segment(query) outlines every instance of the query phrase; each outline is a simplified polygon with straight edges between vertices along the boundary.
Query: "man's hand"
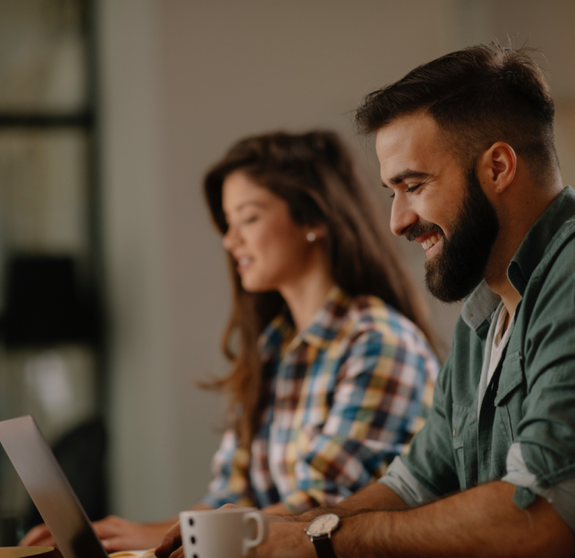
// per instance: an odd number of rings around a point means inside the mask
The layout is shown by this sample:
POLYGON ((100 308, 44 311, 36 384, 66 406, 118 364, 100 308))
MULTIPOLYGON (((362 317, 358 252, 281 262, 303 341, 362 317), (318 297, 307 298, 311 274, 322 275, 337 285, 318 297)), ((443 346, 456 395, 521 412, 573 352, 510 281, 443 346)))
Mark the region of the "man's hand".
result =
POLYGON ((183 558, 183 553, 181 537, 180 523, 178 522, 172 526, 164 536, 160 544, 155 551, 155 555, 159 558, 167 558, 171 556, 173 558, 183 558))

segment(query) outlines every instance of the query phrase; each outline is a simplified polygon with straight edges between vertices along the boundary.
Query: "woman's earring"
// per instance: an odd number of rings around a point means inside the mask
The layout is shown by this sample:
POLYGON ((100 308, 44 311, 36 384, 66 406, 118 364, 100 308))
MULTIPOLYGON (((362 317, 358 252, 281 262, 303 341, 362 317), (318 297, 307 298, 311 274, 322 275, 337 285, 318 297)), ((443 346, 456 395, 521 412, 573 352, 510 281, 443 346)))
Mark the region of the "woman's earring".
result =
POLYGON ((316 239, 317 238, 315 233, 311 231, 307 233, 306 238, 309 243, 314 242, 316 239))

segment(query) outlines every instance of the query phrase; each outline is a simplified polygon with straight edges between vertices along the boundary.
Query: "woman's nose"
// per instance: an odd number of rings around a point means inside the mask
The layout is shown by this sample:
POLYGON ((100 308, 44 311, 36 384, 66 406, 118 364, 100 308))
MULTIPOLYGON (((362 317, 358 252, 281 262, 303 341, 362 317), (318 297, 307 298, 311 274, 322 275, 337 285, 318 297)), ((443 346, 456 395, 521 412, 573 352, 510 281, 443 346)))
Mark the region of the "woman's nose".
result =
POLYGON ((237 246, 238 241, 238 237, 237 232, 234 228, 230 226, 222 238, 222 243, 225 249, 230 252, 237 246))
POLYGON ((418 220, 417 214, 412 210, 404 196, 397 194, 393 201, 391 213, 390 226, 392 233, 397 236, 402 236, 408 233, 411 228, 418 220))

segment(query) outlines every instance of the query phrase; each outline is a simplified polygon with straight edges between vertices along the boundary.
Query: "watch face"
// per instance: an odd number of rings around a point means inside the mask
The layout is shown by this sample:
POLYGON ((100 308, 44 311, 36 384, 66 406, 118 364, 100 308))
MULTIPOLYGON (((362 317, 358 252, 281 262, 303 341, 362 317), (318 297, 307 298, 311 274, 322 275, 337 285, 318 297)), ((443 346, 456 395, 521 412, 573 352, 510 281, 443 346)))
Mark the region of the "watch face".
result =
POLYGON ((340 519, 337 515, 333 514, 325 514, 316 518, 310 523, 306 529, 307 534, 311 536, 315 536, 327 534, 333 531, 338 527, 340 523, 340 519))

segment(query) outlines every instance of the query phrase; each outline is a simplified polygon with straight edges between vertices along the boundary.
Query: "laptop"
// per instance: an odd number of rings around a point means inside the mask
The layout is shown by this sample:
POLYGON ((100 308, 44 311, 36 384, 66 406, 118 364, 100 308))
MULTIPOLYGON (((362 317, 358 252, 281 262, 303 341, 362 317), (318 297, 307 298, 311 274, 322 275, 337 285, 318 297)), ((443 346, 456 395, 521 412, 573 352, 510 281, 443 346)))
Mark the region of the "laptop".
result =
POLYGON ((24 416, 0 422, 0 441, 54 539, 64 558, 108 558, 108 554, 92 527, 85 512, 33 417, 24 416))

